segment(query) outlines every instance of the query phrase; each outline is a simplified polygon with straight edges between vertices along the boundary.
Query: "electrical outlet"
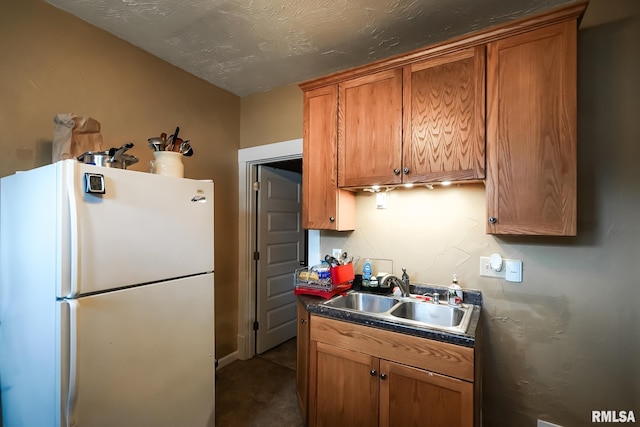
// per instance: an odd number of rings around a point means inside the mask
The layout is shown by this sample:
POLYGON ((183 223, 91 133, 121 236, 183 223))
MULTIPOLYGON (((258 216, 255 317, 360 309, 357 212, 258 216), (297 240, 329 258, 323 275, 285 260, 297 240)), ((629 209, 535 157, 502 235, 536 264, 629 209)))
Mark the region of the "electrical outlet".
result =
POLYGON ((520 260, 504 259, 500 271, 496 271, 491 268, 491 258, 482 256, 480 259, 480 276, 485 277, 490 277, 504 279, 507 281, 518 283, 522 282, 522 261, 520 260))
POLYGON ((332 251, 332 256, 337 259, 340 259, 342 254, 342 251, 343 250, 334 248, 332 251))
POLYGON ((386 209, 387 207, 387 193, 385 192, 378 192, 380 193, 376 193, 376 208, 379 209, 386 209))
POLYGON ((480 276, 487 277, 500 278, 504 279, 506 275, 504 265, 500 271, 496 271, 491 268, 490 261, 490 257, 480 256, 480 276))

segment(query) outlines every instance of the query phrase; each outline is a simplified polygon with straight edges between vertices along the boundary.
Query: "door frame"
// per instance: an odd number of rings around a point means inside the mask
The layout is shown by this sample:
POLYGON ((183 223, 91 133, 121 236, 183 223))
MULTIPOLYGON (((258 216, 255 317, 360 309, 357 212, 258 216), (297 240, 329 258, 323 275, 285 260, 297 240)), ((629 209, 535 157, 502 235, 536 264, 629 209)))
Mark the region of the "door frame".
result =
MULTIPOLYGON (((293 140, 253 147, 238 150, 239 195, 238 264, 238 322, 237 351, 239 360, 247 360, 255 355, 255 344, 253 326, 255 318, 255 301, 256 297, 254 285, 256 276, 256 270, 253 258, 254 235, 256 220, 256 205, 253 190, 253 182, 255 178, 254 166, 279 161, 297 159, 302 159, 302 139, 293 140)), ((309 263, 319 258, 319 230, 309 230, 307 244, 309 252, 309 263)))

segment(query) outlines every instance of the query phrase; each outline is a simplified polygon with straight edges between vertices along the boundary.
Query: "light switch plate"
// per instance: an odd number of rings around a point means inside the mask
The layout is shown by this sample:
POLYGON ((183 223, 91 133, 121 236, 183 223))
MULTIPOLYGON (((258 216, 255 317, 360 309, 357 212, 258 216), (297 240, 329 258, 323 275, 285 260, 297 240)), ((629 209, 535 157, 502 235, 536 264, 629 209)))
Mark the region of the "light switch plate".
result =
POLYGON ((522 282, 522 260, 505 260, 505 279, 510 282, 515 282, 519 283, 522 282))

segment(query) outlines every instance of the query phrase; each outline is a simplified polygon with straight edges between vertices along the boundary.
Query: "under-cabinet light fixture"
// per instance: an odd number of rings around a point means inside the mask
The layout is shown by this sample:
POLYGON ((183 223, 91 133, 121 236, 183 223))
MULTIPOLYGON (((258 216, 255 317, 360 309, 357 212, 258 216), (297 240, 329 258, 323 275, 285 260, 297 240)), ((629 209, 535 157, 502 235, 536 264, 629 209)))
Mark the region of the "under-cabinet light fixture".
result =
POLYGON ((380 191, 380 186, 376 185, 373 186, 369 188, 364 188, 363 191, 369 192, 376 193, 380 191))
MULTIPOLYGON (((439 182, 420 184, 425 186, 424 187, 430 190, 434 190, 435 187, 439 185, 439 186, 446 187, 452 185, 452 181, 443 181, 439 182)), ((413 183, 408 183, 392 186, 388 186, 383 190, 387 192, 402 188, 406 188, 409 189, 414 188, 415 184, 413 183)), ((383 191, 382 187, 379 185, 375 185, 366 188, 362 188, 362 191, 374 193, 378 193, 383 191)))

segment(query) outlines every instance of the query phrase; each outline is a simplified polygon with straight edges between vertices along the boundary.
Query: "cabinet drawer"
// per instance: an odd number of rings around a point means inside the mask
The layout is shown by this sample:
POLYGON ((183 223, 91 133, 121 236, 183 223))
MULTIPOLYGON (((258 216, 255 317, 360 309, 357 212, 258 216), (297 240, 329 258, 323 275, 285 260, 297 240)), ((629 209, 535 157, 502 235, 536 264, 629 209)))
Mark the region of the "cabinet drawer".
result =
POLYGON ((465 347, 383 330, 317 316, 312 316, 310 338, 313 341, 328 343, 335 346, 358 351, 377 357, 394 361, 430 371, 472 382, 474 381, 474 348, 465 347))

